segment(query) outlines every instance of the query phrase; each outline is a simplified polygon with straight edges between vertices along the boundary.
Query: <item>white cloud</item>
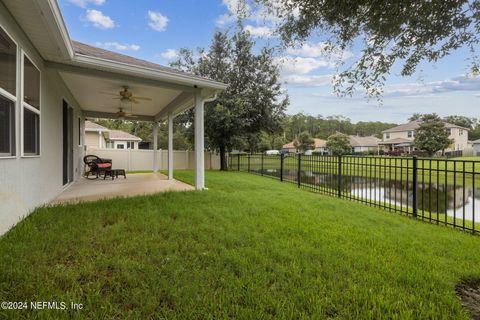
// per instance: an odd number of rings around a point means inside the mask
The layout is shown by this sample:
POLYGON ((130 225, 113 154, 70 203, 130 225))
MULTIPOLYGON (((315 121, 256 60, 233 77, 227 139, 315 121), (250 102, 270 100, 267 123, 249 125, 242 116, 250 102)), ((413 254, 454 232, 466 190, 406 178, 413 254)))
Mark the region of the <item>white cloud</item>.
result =
POLYGON ((115 23, 110 17, 106 16, 100 11, 92 9, 88 9, 87 12, 86 17, 87 21, 91 22, 96 28, 110 29, 115 27, 115 23))
POLYGON ((288 85, 298 87, 315 87, 326 86, 332 84, 333 76, 331 75, 289 75, 281 78, 288 85))
POLYGON ((283 74, 294 74, 299 75, 306 74, 316 69, 323 67, 329 68, 333 68, 334 64, 328 61, 319 59, 312 58, 298 57, 283 57, 275 59, 280 66, 283 74))
POLYGON ((148 11, 149 24, 148 22, 148 24, 153 30, 161 32, 166 30, 166 27, 168 23, 169 19, 165 16, 163 15, 159 12, 152 11, 148 11))
POLYGON ((480 91, 480 77, 472 77, 460 76, 455 78, 438 81, 434 81, 425 83, 410 83, 390 85, 385 88, 385 96, 395 97, 398 96, 411 96, 432 95, 440 93, 459 91, 480 91))
POLYGON ((165 51, 161 53, 160 52, 160 56, 165 59, 170 60, 174 59, 178 56, 178 52, 176 50, 172 49, 169 49, 165 51))
POLYGON ((329 57, 333 59, 338 60, 344 61, 352 57, 353 53, 347 50, 339 50, 331 47, 328 43, 324 42, 313 43, 307 42, 300 46, 292 48, 288 48, 287 51, 288 54, 306 57, 329 57))
POLYGON ((105 0, 70 0, 68 1, 82 8, 84 8, 90 3, 96 5, 103 5, 105 2, 105 0))
POLYGON ((250 25, 246 25, 248 26, 245 26, 245 30, 249 32, 252 36, 257 37, 259 37, 268 38, 273 36, 273 32, 272 31, 269 27, 263 26, 255 27, 250 25))
POLYGON ((215 24, 220 27, 224 26, 231 23, 236 20, 235 16, 227 13, 228 14, 223 14, 218 17, 215 21, 215 24))
POLYGON ((103 48, 111 50, 126 51, 138 51, 140 48, 140 46, 136 44, 127 44, 116 42, 97 42, 96 45, 103 48))

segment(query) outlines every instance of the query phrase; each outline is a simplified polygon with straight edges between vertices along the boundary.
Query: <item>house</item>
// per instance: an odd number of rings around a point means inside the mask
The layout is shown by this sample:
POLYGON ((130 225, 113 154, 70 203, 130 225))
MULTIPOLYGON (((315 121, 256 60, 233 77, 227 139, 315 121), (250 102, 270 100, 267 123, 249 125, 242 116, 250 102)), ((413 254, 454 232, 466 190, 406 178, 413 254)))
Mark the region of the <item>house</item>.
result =
POLYGON ((204 103, 214 100, 219 92, 225 89, 227 85, 177 70, 73 41, 67 31, 58 4, 55 0, 1 0, 0 5, 0 234, 5 232, 34 209, 49 202, 82 177, 85 140, 84 132, 85 118, 130 119, 153 122, 154 149, 152 161, 152 170, 157 171, 158 158, 157 145, 158 122, 167 120, 168 124, 168 157, 169 179, 173 179, 173 118, 179 113, 194 107, 195 147, 195 188, 204 189, 204 103), (133 104, 130 95, 150 98, 133 104), (119 97, 115 99, 103 92, 111 92, 119 97))
MULTIPOLYGON (((322 139, 317 138, 313 138, 314 142, 315 148, 314 150, 310 150, 309 154, 310 153, 314 152, 324 154, 328 154, 328 150, 326 146, 326 141, 322 139)), ((299 150, 295 147, 295 140, 291 142, 283 145, 282 147, 282 151, 284 152, 295 153, 299 150)))
MULTIPOLYGON (((416 129, 418 129, 421 122, 420 119, 382 131, 383 137, 382 141, 379 143, 386 152, 397 150, 402 152, 409 153, 415 150, 414 143, 416 129)), ((461 151, 468 147, 468 129, 451 123, 444 122, 446 130, 449 134, 449 138, 454 142, 444 151, 448 152, 457 151, 461 151)))
POLYGON ((350 145, 351 145, 353 154, 354 153, 378 153, 379 151, 379 145, 380 139, 374 136, 361 137, 359 136, 349 136, 350 145))
POLYGON ((142 140, 142 139, 129 133, 119 130, 115 130, 109 129, 98 124, 94 122, 86 120, 85 123, 85 147, 92 149, 99 148, 122 149, 139 149, 139 144, 142 140))
POLYGON ((476 156, 480 156, 480 139, 476 140, 472 142, 473 148, 473 154, 476 156))

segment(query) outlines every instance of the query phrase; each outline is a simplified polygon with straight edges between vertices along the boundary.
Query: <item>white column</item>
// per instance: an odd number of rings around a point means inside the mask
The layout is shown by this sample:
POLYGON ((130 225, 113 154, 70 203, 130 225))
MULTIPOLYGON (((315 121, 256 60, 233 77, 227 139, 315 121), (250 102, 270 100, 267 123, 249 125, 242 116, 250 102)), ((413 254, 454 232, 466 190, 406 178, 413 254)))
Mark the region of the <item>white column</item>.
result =
POLYGON ((204 102, 201 97, 200 92, 196 92, 194 97, 195 105, 195 119, 194 123, 195 127, 195 187, 197 190, 201 190, 205 188, 204 175, 204 102))
POLYGON ((158 123, 156 122, 153 123, 153 128, 152 132, 153 136, 153 172, 158 172, 158 123))
POLYGON ((168 178, 169 180, 173 180, 173 114, 169 112, 168 117, 168 178))

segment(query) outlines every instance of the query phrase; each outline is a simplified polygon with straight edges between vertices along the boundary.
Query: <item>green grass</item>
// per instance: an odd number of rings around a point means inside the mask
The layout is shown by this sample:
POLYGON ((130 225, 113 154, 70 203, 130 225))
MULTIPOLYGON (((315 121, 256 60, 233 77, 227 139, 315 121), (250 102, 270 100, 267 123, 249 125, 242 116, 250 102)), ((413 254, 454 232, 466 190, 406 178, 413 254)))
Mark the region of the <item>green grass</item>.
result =
MULTIPOLYGON (((0 239, 0 301, 71 301, 84 304, 82 311, 11 311, 0 313, 0 319, 71 319, 317 319, 469 319, 455 294, 454 287, 461 279, 480 277, 480 238, 447 228, 431 225, 354 203, 299 190, 293 185, 244 173, 206 172, 208 191, 170 193, 38 209, 0 239)), ((193 182, 193 173, 176 171, 176 178, 188 182, 193 182)))

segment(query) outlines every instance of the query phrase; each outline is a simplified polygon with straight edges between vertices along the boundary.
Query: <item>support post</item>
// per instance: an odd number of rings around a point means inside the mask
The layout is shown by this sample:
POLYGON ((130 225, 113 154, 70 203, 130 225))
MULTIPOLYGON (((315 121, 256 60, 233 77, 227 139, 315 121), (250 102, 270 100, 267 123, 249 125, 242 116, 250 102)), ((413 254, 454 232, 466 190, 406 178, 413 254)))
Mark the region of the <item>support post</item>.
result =
POLYGON ((199 91, 194 94, 195 108, 195 121, 194 119, 195 131, 195 187, 197 190, 201 190, 205 188, 204 175, 204 102, 199 91))
POLYGON ((261 174, 263 177, 264 171, 264 153, 262 153, 261 156, 261 174))
POLYGON ((340 154, 338 157, 338 165, 337 163, 338 170, 337 174, 338 190, 338 197, 341 198, 342 196, 342 158, 340 154))
POLYGON ((154 173, 158 172, 158 124, 159 123, 155 122, 153 124, 152 136, 153 134, 153 171, 154 173))
POLYGON ((301 183, 301 153, 298 153, 297 158, 298 156, 297 171, 297 184, 300 189, 301 183))
POLYGON ((284 153, 281 153, 280 158, 280 181, 283 182, 283 178, 284 164, 284 153))
POLYGON ((168 180, 173 180, 173 114, 169 112, 168 117, 168 180))
POLYGON ((237 156, 237 171, 240 171, 240 153, 238 153, 237 156))
POLYGON ((418 161, 417 156, 413 156, 412 161, 413 159, 413 166, 412 164, 413 171, 412 188, 413 192, 412 199, 412 203, 413 217, 417 218, 418 208, 418 202, 417 198, 418 186, 418 161))

